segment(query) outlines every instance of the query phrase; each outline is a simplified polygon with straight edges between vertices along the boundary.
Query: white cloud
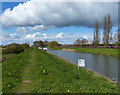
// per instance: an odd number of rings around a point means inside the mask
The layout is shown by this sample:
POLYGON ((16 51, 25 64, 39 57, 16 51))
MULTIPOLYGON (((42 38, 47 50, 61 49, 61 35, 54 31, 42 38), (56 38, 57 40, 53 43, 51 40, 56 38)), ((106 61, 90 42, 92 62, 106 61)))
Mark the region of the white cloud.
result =
POLYGON ((48 28, 43 25, 36 25, 33 27, 27 27, 32 31, 41 31, 48 30, 46 29, 48 28))
POLYGON ((26 28, 24 27, 19 27, 16 29, 16 33, 17 32, 24 34, 27 34, 28 32, 26 28))
POLYGON ((17 43, 26 43, 26 42, 31 44, 32 43, 35 41, 44 40, 52 39, 46 34, 44 32, 43 34, 38 32, 32 34, 20 35, 18 32, 14 33, 10 33, 10 34, 6 32, 2 32, 2 43, 4 44, 17 43))
POLYGON ((84 35, 83 36, 82 35, 83 39, 88 39, 88 36, 84 35))
POLYGON ((59 38, 63 38, 63 32, 59 33, 54 37, 59 38))
POLYGON ((4 44, 17 43, 15 42, 23 43, 24 42, 20 35, 16 33, 11 34, 4 32, 2 32, 2 43, 4 44))
MULTIPOLYGON (((34 2, 119 2, 119 0, 31 0, 34 2)), ((0 0, 3 2, 25 2, 29 0, 27 0, 0 0)))
POLYGON ((47 36, 44 32, 43 34, 39 32, 38 32, 31 34, 27 34, 25 37, 25 39, 31 40, 35 40, 33 41, 37 40, 41 40, 49 38, 49 36, 47 36))
POLYGON ((119 0, 31 0, 34 2, 119 2, 119 0))
POLYGON ((36 32, 36 33, 29 34, 29 33, 25 35, 20 35, 19 32, 13 33, 9 33, 11 34, 4 32, 2 32, 3 36, 2 35, 2 40, 3 44, 18 43, 26 43, 26 42, 31 44, 35 41, 40 41, 38 40, 47 41, 45 40, 50 41, 57 41, 62 44, 67 43, 67 44, 72 43, 73 43, 73 42, 75 38, 71 36, 70 36, 67 34, 66 33, 63 37, 63 32, 59 33, 58 34, 54 36, 50 36, 45 33, 36 32))
POLYGON ((57 27, 74 26, 80 26, 93 27, 93 26, 95 19, 98 19, 100 23, 101 26, 103 22, 103 18, 106 14, 110 13, 112 18, 112 23, 114 26, 117 25, 118 19, 118 4, 116 3, 108 3, 110 2, 104 3, 100 2, 102 3, 87 2, 89 3, 81 2, 82 3, 74 2, 60 2, 62 3, 54 2, 34 2, 34 0, 32 0, 25 3, 21 4, 20 4, 17 6, 12 9, 14 10, 6 9, 4 12, 1 16, 2 16, 2 22, 4 26, 28 26, 33 27, 33 30, 40 30, 44 28, 40 26, 43 25, 45 26, 43 27, 57 27))

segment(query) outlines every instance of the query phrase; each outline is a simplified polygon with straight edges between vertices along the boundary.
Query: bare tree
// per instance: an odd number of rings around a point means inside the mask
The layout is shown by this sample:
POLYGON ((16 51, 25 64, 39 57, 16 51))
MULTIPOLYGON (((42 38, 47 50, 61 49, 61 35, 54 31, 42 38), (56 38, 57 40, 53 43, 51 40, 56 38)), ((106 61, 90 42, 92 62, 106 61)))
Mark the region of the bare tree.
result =
POLYGON ((106 47, 108 47, 109 43, 111 39, 110 34, 111 28, 112 30, 111 17, 109 13, 107 18, 105 15, 104 20, 104 24, 103 28, 104 26, 103 37, 103 42, 106 47))
POLYGON ((108 14, 108 22, 107 22, 108 34, 110 34, 110 30, 112 29, 111 18, 110 14, 108 14))
POLYGON ((107 19, 105 15, 104 19, 104 23, 103 28, 104 28, 103 35, 103 44, 107 43, 106 42, 106 40, 107 36, 106 38, 107 32, 107 19))
POLYGON ((94 33, 94 41, 93 41, 95 46, 98 46, 99 42, 99 22, 96 20, 94 27, 95 28, 94 33))

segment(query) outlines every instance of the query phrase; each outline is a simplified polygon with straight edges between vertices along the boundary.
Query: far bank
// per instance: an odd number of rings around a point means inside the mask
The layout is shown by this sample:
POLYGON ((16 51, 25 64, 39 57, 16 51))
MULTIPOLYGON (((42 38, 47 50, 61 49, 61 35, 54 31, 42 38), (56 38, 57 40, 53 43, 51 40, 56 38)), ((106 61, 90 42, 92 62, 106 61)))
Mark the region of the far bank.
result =
POLYGON ((103 48, 89 48, 75 47, 51 47, 48 49, 55 50, 59 50, 68 51, 75 52, 88 53, 96 54, 110 56, 119 57, 120 59, 119 53, 119 49, 103 48))

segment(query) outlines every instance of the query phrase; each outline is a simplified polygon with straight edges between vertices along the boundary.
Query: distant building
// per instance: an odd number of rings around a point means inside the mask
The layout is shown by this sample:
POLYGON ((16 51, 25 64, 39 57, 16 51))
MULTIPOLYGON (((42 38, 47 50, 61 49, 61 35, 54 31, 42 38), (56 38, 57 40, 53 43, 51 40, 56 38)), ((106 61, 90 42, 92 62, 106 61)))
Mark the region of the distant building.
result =
POLYGON ((72 44, 79 45, 83 45, 88 44, 88 40, 86 39, 81 39, 83 40, 78 39, 72 44))
POLYGON ((81 40, 79 39, 78 39, 72 44, 80 45, 81 44, 81 40))
POLYGON ((81 39, 82 45, 88 44, 88 40, 87 39, 83 39, 82 41, 81 39))

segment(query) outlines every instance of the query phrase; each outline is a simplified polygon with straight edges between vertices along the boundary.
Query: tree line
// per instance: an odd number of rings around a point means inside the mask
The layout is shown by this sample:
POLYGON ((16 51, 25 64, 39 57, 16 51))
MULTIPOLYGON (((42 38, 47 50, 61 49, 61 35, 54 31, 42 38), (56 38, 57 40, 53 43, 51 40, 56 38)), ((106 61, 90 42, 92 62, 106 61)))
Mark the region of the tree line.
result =
MULTIPOLYGON (((111 41, 116 40, 113 44, 116 44, 118 47, 120 45, 119 41, 120 43, 120 33, 119 29, 116 33, 116 35, 113 35, 111 32, 112 27, 111 18, 110 14, 106 15, 108 16, 104 16, 103 31, 102 42, 104 46, 108 47, 111 41)), ((100 29, 99 22, 100 21, 96 20, 94 25, 94 29, 93 36, 94 34, 93 38, 94 36, 93 40, 93 44, 94 46, 98 46, 100 43, 100 32, 99 27, 100 29)))
POLYGON ((62 45, 60 44, 56 41, 50 41, 52 42, 44 41, 40 41, 42 40, 33 42, 33 47, 54 47, 62 45))

